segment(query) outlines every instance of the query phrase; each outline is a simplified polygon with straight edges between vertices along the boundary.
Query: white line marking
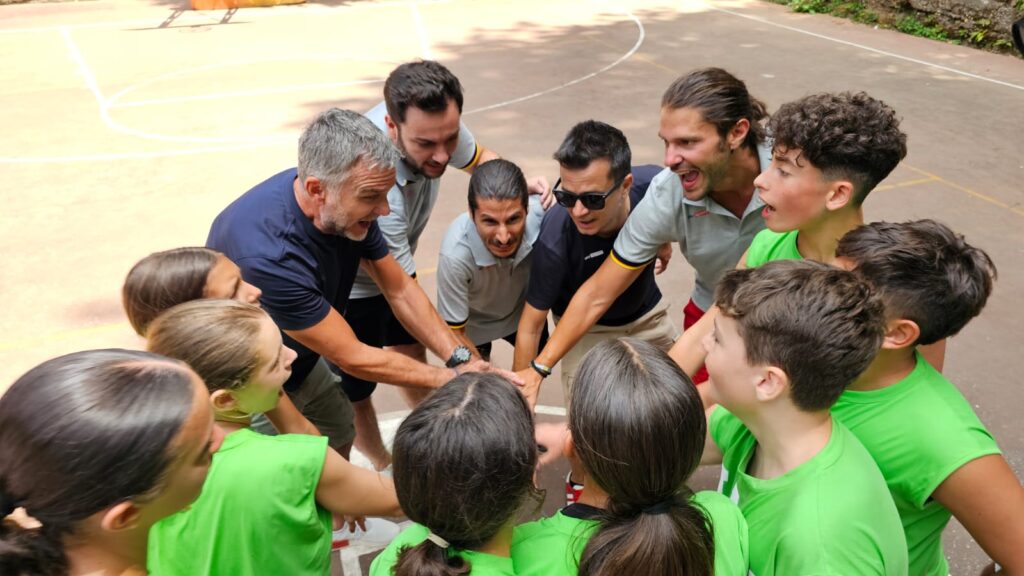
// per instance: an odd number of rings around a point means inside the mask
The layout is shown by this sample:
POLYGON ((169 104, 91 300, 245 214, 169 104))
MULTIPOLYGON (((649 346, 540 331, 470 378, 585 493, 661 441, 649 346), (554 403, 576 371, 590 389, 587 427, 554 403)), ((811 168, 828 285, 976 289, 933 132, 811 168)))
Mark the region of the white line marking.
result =
POLYGON ((554 87, 517 98, 463 112, 463 116, 490 110, 533 99, 568 87, 590 79, 611 69, 628 59, 636 52, 645 40, 645 29, 641 21, 634 15, 626 9, 622 9, 623 13, 635 23, 639 32, 637 40, 631 49, 615 61, 596 71, 554 87))
POLYGON ((566 409, 562 407, 541 405, 537 405, 535 409, 536 414, 540 414, 558 416, 563 416, 563 417, 567 415, 566 409))
POLYGON ((422 57, 426 60, 433 60, 429 39, 423 21, 422 16, 417 3, 411 3, 410 5, 420 42, 422 57))
POLYGON ((937 69, 963 76, 996 84, 1024 91, 1024 86, 1019 85, 979 75, 930 62, 894 53, 848 41, 774 22, 762 17, 745 14, 717 7, 706 3, 709 9, 742 18, 833 42, 858 48, 875 53, 937 69))
POLYGON ((101 108, 105 106, 106 101, 100 90, 95 78, 86 64, 84 58, 71 36, 70 30, 63 26, 60 30, 61 35, 73 61, 75 62, 87 86, 94 96, 101 108))

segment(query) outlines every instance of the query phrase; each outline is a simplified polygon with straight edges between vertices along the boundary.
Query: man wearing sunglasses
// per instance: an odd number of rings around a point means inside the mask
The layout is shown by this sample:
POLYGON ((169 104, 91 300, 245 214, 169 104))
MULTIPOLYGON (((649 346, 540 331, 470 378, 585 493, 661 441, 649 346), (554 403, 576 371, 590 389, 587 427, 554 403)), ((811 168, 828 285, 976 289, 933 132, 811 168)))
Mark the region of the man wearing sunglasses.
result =
MULTIPOLYGON (((633 209, 644 198, 650 181, 662 168, 651 165, 630 168, 631 154, 627 140, 621 131, 605 123, 589 120, 578 124, 571 129, 554 155, 560 166, 560 177, 552 190, 561 208, 554 207, 545 215, 534 250, 526 301, 518 326, 513 370, 528 369, 537 352, 549 310, 553 311, 557 325, 576 292, 599 267, 610 253, 617 236, 633 209)), ((566 399, 582 355, 601 341, 622 336, 636 336, 668 351, 679 333, 671 321, 654 278, 654 266, 649 266, 611 305, 598 320, 562 358, 562 384, 566 399)), ((671 256, 671 245, 666 245, 665 262, 671 256)))
MULTIPOLYGON (((520 358, 518 374, 524 381, 523 393, 535 405, 541 382, 551 370, 633 285, 643 275, 665 242, 679 242, 680 250, 696 272, 696 284, 684 312, 684 330, 695 323, 711 305, 714 286, 726 271, 734 267, 757 233, 765 227, 762 202, 753 181, 771 162, 771 146, 767 143, 762 122, 768 115, 763 104, 751 96, 743 82, 719 67, 695 70, 675 80, 662 97, 659 134, 665 145, 665 169, 653 179, 643 202, 632 212, 614 242, 612 253, 576 292, 543 350, 531 361, 520 358)), ((696 374, 693 381, 700 382, 702 374, 696 374)))

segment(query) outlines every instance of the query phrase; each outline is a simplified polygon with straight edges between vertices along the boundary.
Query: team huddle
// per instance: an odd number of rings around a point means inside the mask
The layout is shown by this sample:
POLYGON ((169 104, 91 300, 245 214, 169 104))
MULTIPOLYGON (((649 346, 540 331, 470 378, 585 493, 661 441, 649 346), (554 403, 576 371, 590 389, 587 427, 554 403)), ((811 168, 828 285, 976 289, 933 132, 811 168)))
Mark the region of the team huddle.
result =
POLYGON ((46 361, 19 378, 0 401, 0 574, 327 575, 332 547, 378 529, 387 545, 370 566, 371 575, 825 575, 946 576, 950 571, 940 538, 954 515, 994 562, 983 573, 1024 574, 1024 489, 969 403, 942 373, 947 341, 983 310, 997 271, 987 254, 939 221, 864 222, 862 204, 907 154, 907 140, 894 109, 865 93, 815 94, 785 103, 772 115, 732 73, 716 68, 694 70, 672 82, 662 97, 659 136, 665 147, 664 166, 635 165, 624 132, 598 120, 579 121, 553 151, 560 175, 553 186, 481 145, 461 119, 464 95, 458 78, 436 61, 402 63, 387 77, 383 102, 364 114, 333 108, 316 116, 299 138, 297 166, 270 176, 223 209, 211 224, 205 247, 173 248, 141 259, 127 275, 122 294, 125 312, 147 351, 87 350, 46 361), (439 195, 440 179, 449 165, 471 173, 464 213, 449 224, 438 255, 436 307, 419 284, 414 256, 439 195), (668 265, 675 243, 696 274, 680 332, 655 277, 668 265), (567 458, 566 505, 552 516, 521 523, 545 501, 534 482, 542 454, 567 458), (395 385, 412 409, 387 447, 371 400, 378 382, 395 385), (533 415, 541 386, 558 365, 567 423, 535 426, 533 415), (699 465, 721 466, 719 490, 693 492, 686 484, 699 465), (511 367, 490 363, 497 339, 515 347, 511 367), (373 471, 348 462, 353 446, 370 460, 373 471), (401 531, 381 517, 407 517, 412 524, 401 531), (428 349, 444 366, 427 363, 428 349))

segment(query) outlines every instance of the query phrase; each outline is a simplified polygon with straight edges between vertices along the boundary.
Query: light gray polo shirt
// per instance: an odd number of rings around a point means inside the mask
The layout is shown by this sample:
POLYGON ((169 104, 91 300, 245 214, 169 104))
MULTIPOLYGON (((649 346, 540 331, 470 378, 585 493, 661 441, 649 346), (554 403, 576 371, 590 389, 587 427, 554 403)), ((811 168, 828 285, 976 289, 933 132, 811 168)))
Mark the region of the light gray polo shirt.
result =
POLYGON ((525 299, 532 259, 532 249, 539 232, 544 213, 539 196, 531 194, 523 240, 513 258, 497 258, 486 247, 468 212, 458 216, 449 227, 442 242, 437 275, 437 309, 444 320, 454 329, 465 327, 468 340, 478 345, 502 338, 516 332, 525 299))
MULTIPOLYGON (((439 180, 414 173, 404 161, 399 161, 396 172, 396 183, 388 193, 389 215, 378 218, 377 222, 392 254, 406 273, 413 274, 416 269, 413 257, 420 237, 425 227, 438 196, 439 180)), ((471 165, 477 160, 479 150, 474 137, 467 127, 461 121, 457 147, 451 156, 448 165, 462 169, 471 165)), ((380 290, 366 272, 361 269, 357 275, 349 299, 366 298, 380 295, 380 290)), ((381 102, 364 115, 383 131, 387 132, 385 117, 387 113, 385 103, 381 102)))
MULTIPOLYGON (((645 197, 633 211, 616 239, 611 258, 628 269, 643 266, 655 258, 658 248, 664 243, 678 241, 681 252, 696 272, 696 282, 691 297, 697 306, 706 311, 712 304, 714 287, 727 270, 734 268, 756 234, 765 227, 762 212, 764 205, 756 189, 741 219, 708 197, 695 201, 686 199, 679 177, 667 168, 654 177, 645 197)), ((757 147, 761 171, 769 166, 771 159, 771 143, 767 140, 757 147)))

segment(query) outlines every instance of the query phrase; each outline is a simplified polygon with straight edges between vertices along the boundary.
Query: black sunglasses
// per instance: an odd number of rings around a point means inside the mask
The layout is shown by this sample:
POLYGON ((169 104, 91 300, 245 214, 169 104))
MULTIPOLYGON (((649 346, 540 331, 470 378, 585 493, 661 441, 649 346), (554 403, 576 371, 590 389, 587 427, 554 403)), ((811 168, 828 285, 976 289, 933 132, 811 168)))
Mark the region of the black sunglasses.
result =
POLYGON ((605 206, 607 197, 616 191, 621 185, 623 180, 617 181, 608 191, 603 193, 597 192, 587 192, 578 194, 566 191, 560 188, 561 179, 559 178, 556 182, 552 190, 558 204, 566 208, 573 208, 578 199, 587 210, 602 210, 605 206))

